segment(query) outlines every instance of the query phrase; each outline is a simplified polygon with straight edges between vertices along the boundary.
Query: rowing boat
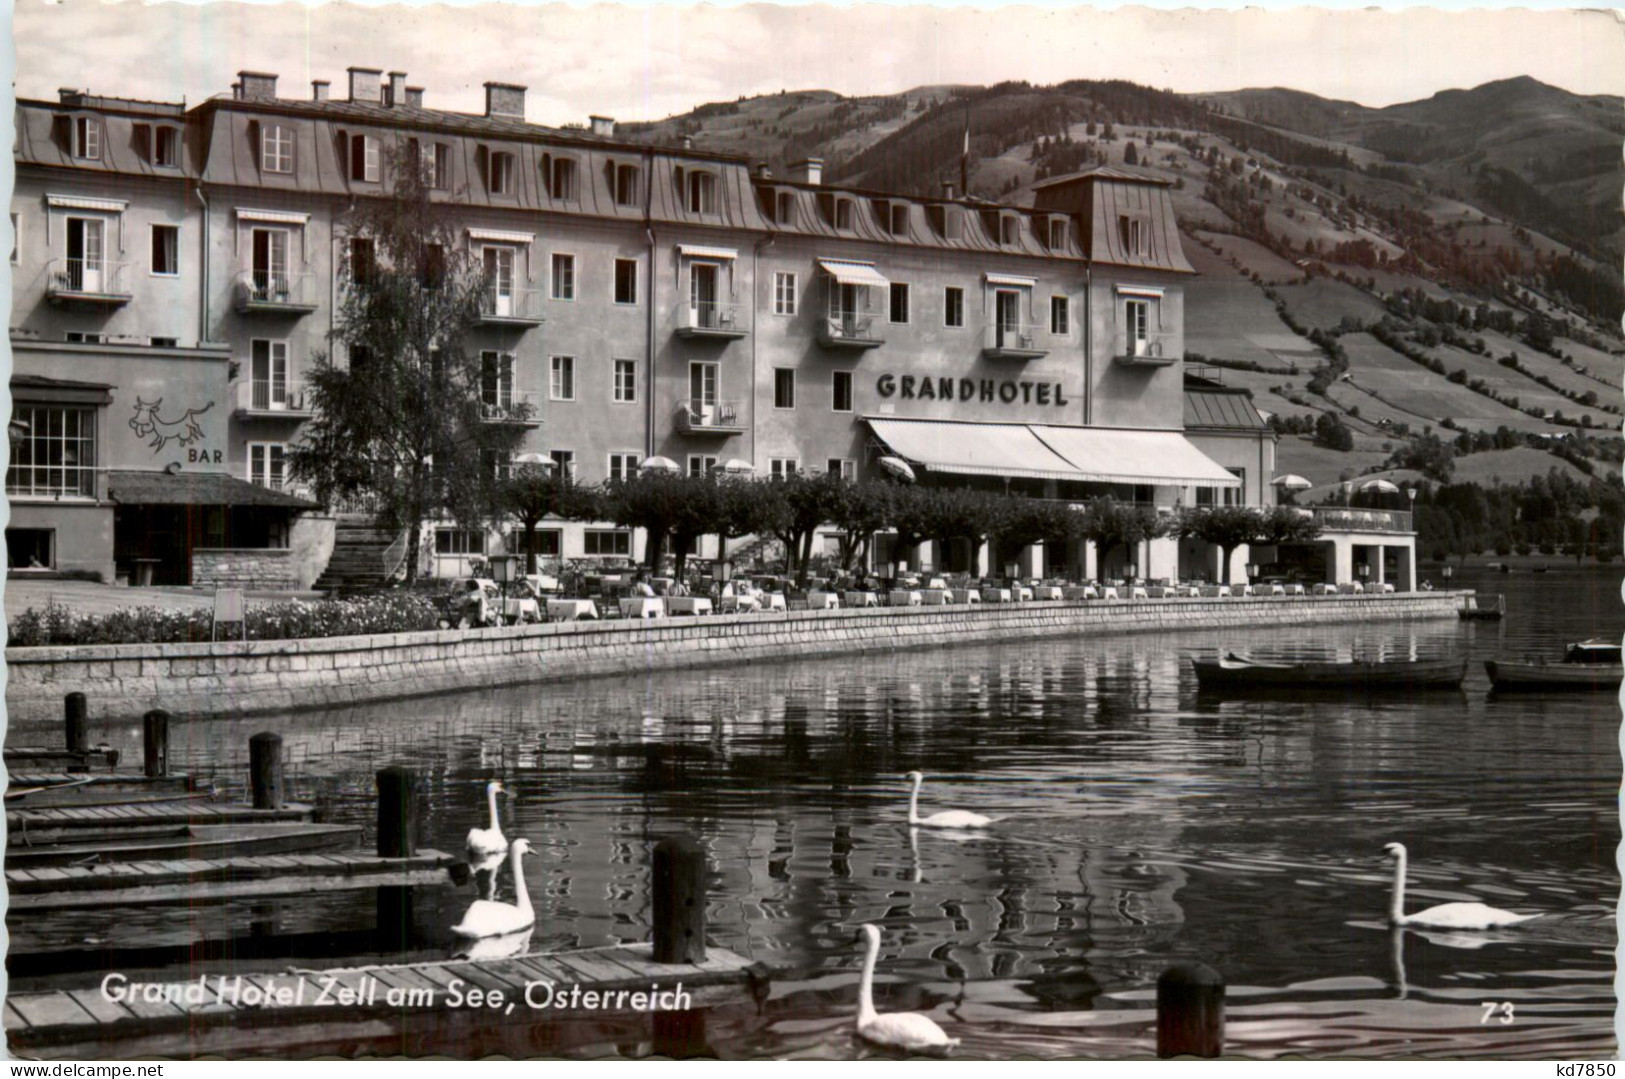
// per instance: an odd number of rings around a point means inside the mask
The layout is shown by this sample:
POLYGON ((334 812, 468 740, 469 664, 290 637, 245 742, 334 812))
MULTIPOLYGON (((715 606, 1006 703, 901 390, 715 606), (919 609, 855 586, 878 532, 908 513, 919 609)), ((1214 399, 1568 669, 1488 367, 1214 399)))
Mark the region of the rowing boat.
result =
POLYGON ((1263 689, 1304 691, 1396 692, 1459 687, 1466 673, 1467 660, 1449 657, 1417 660, 1263 662, 1246 659, 1230 653, 1220 658, 1192 660, 1200 689, 1263 689))
POLYGON ((1592 691, 1617 691, 1625 674, 1620 643, 1599 639, 1593 639, 1570 645, 1562 660, 1513 662, 1498 660, 1486 661, 1485 668, 1496 691, 1567 690, 1592 691))

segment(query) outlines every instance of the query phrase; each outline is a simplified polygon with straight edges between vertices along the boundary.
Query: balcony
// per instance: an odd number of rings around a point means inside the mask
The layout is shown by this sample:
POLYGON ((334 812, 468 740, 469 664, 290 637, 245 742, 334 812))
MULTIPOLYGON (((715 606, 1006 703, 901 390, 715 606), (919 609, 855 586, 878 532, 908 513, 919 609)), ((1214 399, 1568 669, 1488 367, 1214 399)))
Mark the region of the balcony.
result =
POLYGON ((820 326, 818 337, 820 344, 828 348, 865 350, 878 347, 884 343, 884 338, 878 328, 877 319, 871 315, 848 314, 829 317, 823 320, 820 326))
POLYGON ((1015 323, 998 323, 984 327, 982 355, 988 359, 1029 360, 1044 357, 1048 351, 1047 343, 1040 340, 1041 328, 1035 325, 1015 323))
POLYGON ((269 418, 304 419, 312 415, 304 383, 297 380, 275 380, 249 379, 237 383, 235 387, 234 414, 240 418, 269 418))
POLYGON ((121 307, 131 301, 132 297, 128 281, 130 264, 99 259, 66 258, 52 260, 48 266, 46 293, 48 301, 57 305, 78 305, 109 308, 121 307))
POLYGON ((537 289, 511 289, 501 290, 489 285, 481 298, 479 321, 485 325, 512 326, 524 328, 540 325, 544 320, 542 314, 542 292, 537 289))
POLYGON ((1312 510, 1316 521, 1325 531, 1381 532, 1386 533, 1409 533, 1413 531, 1413 519, 1410 511, 1340 507, 1317 507, 1312 510))
POLYGON ((710 301, 692 303, 679 311, 680 323, 676 332, 680 338, 733 340, 746 337, 749 331, 742 317, 742 308, 738 304, 710 301))
POLYGON ((688 435, 727 436, 744 433, 745 427, 736 402, 728 401, 707 401, 692 399, 681 403, 676 418, 676 425, 679 433, 688 435))
POLYGON ((525 391, 499 395, 494 399, 481 400, 482 417, 486 422, 513 424, 528 427, 537 427, 541 425, 540 411, 538 406, 539 396, 534 392, 525 391))
POLYGON ((1175 334, 1166 332, 1154 332, 1132 338, 1128 333, 1120 333, 1116 338, 1114 352, 1115 363, 1132 367, 1163 367, 1172 365, 1182 359, 1182 350, 1178 348, 1175 334))
POLYGON ((243 315, 265 315, 299 317, 315 311, 317 304, 317 282, 313 273, 288 273, 279 271, 245 270, 236 277, 233 284, 233 301, 236 312, 243 315))

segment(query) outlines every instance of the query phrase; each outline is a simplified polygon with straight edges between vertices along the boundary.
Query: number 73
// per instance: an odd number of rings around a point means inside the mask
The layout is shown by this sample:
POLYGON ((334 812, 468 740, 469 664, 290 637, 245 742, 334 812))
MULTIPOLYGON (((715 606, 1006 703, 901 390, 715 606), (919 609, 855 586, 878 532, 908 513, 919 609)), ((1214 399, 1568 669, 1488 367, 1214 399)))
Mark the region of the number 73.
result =
POLYGON ((1486 1024, 1499 1015, 1500 1024, 1511 1024, 1515 1021, 1514 1006, 1513 1002, 1482 1002, 1481 1007, 1485 1010, 1481 1020, 1481 1025, 1486 1024))

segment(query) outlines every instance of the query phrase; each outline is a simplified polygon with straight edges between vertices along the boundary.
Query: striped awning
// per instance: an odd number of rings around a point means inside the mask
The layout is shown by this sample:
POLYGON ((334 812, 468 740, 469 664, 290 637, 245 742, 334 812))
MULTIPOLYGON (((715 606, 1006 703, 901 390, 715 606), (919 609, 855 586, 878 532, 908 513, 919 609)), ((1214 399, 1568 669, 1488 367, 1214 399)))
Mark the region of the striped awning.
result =
POLYGON ((308 224, 310 215, 307 213, 288 211, 260 209, 253 209, 238 207, 235 211, 237 218, 242 221, 253 221, 265 223, 296 225, 302 227, 308 224))
POLYGON ((468 228, 468 234, 473 240, 481 241, 525 245, 531 245, 534 241, 534 234, 521 232, 479 228, 468 228))
POLYGON ((1078 473, 1077 479, 1089 482, 1239 488, 1242 480, 1206 455, 1177 431, 1048 426, 1033 426, 1034 433, 1048 447, 1071 463, 1078 473))
POLYGON ((870 428, 895 454, 928 470, 963 475, 980 475, 1040 479, 1077 479, 1073 466, 1042 443, 1026 425, 867 418, 870 428))
POLYGON ((1115 290, 1118 295, 1143 297, 1161 299, 1166 292, 1162 287, 1148 286, 1119 285, 1115 286, 1115 290))
POLYGON ((838 259, 818 259, 819 266, 839 283, 866 287, 889 288, 890 281, 878 272, 873 263, 838 259))
POLYGON ((48 206, 55 208, 77 209, 113 213, 124 213, 129 203, 123 200, 47 194, 48 206))
POLYGON ((737 258, 737 250, 703 245, 678 245, 679 252, 683 257, 728 260, 733 260, 737 258))
POLYGON ((1031 277, 1005 274, 987 273, 985 277, 988 284, 1030 288, 1036 286, 1038 279, 1031 277))

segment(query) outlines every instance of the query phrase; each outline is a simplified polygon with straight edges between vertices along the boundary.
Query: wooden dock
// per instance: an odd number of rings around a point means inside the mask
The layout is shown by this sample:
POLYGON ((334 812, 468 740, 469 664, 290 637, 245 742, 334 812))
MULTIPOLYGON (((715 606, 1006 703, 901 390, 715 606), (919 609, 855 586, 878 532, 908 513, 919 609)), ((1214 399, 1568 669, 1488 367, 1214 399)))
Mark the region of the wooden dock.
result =
POLYGON ((291 804, 275 809, 257 809, 249 806, 197 801, 27 809, 9 809, 6 814, 8 834, 19 837, 38 832, 61 833, 120 830, 146 827, 159 828, 179 825, 295 821, 308 821, 314 809, 311 805, 291 804))
POLYGON ((111 770, 116 767, 119 759, 118 751, 103 747, 91 749, 75 749, 32 746, 8 747, 3 749, 3 759, 7 769, 55 770, 89 772, 99 769, 111 770))
POLYGON ((307 1044, 301 1028, 316 1042, 341 1025, 368 1025, 375 1036, 392 1021, 408 1017, 415 1031, 437 1022, 551 1024, 562 1020, 692 1009, 763 998, 769 975, 763 966, 725 949, 711 947, 698 965, 653 963, 651 946, 633 944, 574 951, 528 954, 500 960, 453 960, 326 969, 291 968, 275 973, 207 975, 200 981, 166 983, 137 1001, 110 1000, 99 988, 12 993, 5 999, 4 1026, 12 1050, 25 1054, 48 1051, 51 1057, 134 1057, 154 1051, 181 1058, 215 1051, 237 1056, 259 1051, 288 1057, 307 1044), (496 1007, 468 1006, 475 991, 486 1001, 499 992, 504 1003, 496 1007), (556 994, 580 991, 577 1007, 558 1007, 556 994))
POLYGON ((405 887, 451 883, 451 870, 462 862, 449 854, 425 849, 408 858, 387 858, 353 853, 122 862, 89 866, 7 868, 5 874, 12 913, 138 905, 214 902, 390 887, 405 887))
POLYGON ((125 773, 83 773, 11 771, 5 797, 7 806, 28 809, 170 801, 210 797, 215 793, 213 786, 199 786, 187 774, 151 777, 125 773))
POLYGON ((23 868, 116 862, 120 860, 163 860, 304 853, 353 848, 363 838, 360 826, 295 822, 210 825, 177 825, 160 830, 87 842, 84 836, 69 834, 60 842, 37 846, 11 845, 6 852, 6 868, 23 868))

